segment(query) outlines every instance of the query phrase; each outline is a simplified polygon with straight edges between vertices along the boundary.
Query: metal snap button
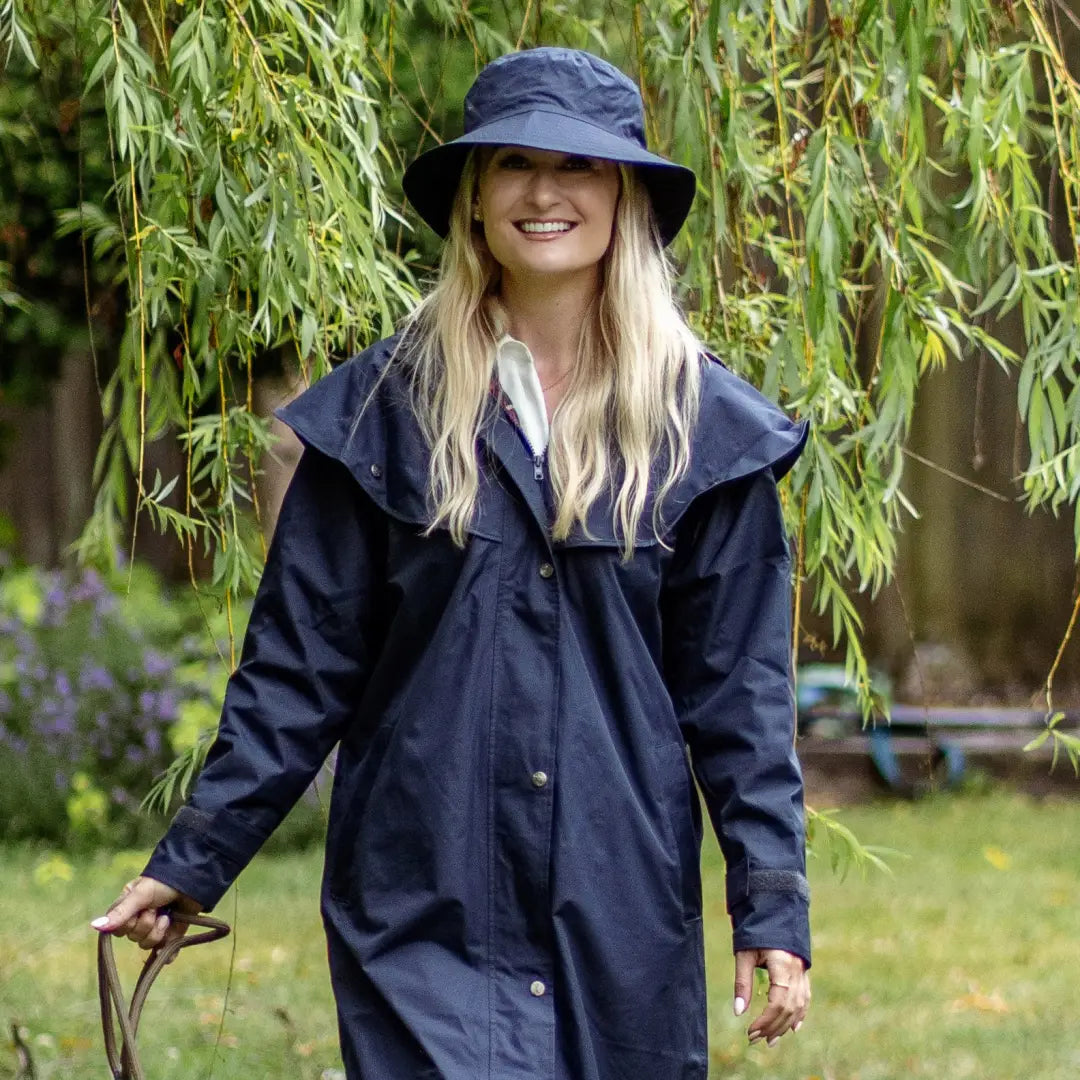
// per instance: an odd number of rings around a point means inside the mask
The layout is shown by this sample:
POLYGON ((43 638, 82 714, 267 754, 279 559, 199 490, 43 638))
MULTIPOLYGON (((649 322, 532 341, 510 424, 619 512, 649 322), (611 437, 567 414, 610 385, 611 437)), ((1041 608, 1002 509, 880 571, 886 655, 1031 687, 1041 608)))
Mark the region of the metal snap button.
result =
POLYGON ((545 579, 549 579, 554 575, 555 571, 553 565, 547 562, 540 564, 539 571, 540 576, 545 579))
POLYGON ((542 981, 536 980, 530 984, 530 993, 536 997, 540 997, 544 995, 546 991, 545 985, 542 981))
POLYGON ((537 771, 532 774, 531 779, 533 786, 539 789, 544 787, 548 781, 548 775, 542 771, 537 771))
POLYGON ((370 472, 373 478, 377 479, 381 478, 382 474, 382 468, 377 464, 372 464, 370 467, 370 472))

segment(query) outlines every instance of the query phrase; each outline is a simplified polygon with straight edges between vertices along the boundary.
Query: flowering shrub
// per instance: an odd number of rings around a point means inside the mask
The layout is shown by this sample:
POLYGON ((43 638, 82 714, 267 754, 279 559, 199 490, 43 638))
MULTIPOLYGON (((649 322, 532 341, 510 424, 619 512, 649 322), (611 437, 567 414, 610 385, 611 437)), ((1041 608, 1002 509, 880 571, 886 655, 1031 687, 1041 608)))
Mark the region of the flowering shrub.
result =
POLYGON ((175 756, 175 737, 190 739, 192 719, 212 727, 224 674, 216 657, 208 661, 207 636, 200 612, 190 603, 168 598, 153 573, 140 566, 114 584, 90 568, 70 577, 59 572, 7 566, 0 575, 0 840, 33 837, 64 841, 82 836, 125 844, 158 827, 137 813, 153 780, 175 756))

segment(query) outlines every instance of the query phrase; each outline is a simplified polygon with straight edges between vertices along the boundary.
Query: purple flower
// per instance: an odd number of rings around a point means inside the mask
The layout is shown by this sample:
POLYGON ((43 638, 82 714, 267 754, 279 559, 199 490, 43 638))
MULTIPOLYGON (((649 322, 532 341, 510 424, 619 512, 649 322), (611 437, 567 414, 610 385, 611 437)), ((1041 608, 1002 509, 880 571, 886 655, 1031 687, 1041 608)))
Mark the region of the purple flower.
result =
POLYGON ((140 764, 144 761, 146 756, 144 751, 137 746, 129 745, 125 750, 124 757, 129 763, 135 765, 140 764))
POLYGON ((83 601, 91 599, 95 599, 103 594, 105 590, 104 584, 100 576, 93 568, 85 570, 80 580, 72 594, 72 599, 76 601, 83 601))
POLYGON ((57 694, 63 699, 67 699, 71 697, 71 683, 66 673, 61 671, 56 673, 54 681, 54 688, 57 694))
POLYGON ((57 790, 60 791, 66 789, 68 782, 68 778, 66 774, 59 770, 56 770, 54 777, 54 783, 57 790))
POLYGON ((170 690, 164 690, 159 694, 158 701, 157 717, 163 722, 170 723, 174 722, 177 718, 178 705, 176 696, 174 692, 170 690))
POLYGON ((51 734, 59 736, 65 736, 73 734, 75 728, 74 717, 66 710, 56 717, 51 726, 51 734))
POLYGON ((159 751, 161 747, 161 742, 160 733, 154 729, 150 729, 145 734, 143 740, 143 744, 150 755, 156 755, 159 751))
POLYGON ((82 669, 79 676, 79 686, 83 692, 95 690, 109 691, 113 689, 115 685, 113 678, 105 667, 98 665, 85 665, 82 669))
POLYGON ((13 733, 8 731, 2 726, 0 726, 0 744, 6 744, 18 757, 25 757, 28 751, 28 745, 26 741, 13 733))
POLYGON ((11 712, 12 705, 11 698, 4 690, 0 689, 0 716, 6 715, 11 712))
POLYGON ((40 711, 42 715, 35 717, 33 726, 36 733, 43 737, 48 738, 71 735, 74 731, 74 713, 68 709, 62 709, 56 701, 50 698, 42 703, 40 711))
POLYGON ((172 672, 172 663, 167 657, 153 649, 148 649, 144 656, 144 671, 146 676, 150 678, 159 678, 172 672))
POLYGON ((44 610, 42 616, 42 624, 49 627, 61 625, 70 605, 68 598, 61 587, 54 585, 47 593, 44 602, 44 610))
POLYGON ((139 708, 144 717, 152 714, 155 708, 157 701, 157 695, 151 691, 144 691, 140 693, 138 700, 139 708))

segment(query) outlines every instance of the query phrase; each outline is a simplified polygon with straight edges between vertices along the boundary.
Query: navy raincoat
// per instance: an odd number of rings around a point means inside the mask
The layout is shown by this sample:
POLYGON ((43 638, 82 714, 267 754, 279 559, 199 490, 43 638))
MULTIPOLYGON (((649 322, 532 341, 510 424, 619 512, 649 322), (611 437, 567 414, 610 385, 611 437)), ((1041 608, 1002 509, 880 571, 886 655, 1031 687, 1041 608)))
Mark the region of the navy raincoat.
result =
POLYGON ((482 471, 478 509, 463 550, 442 530, 425 537, 429 459, 398 368, 378 382, 395 342, 391 338, 342 365, 279 413, 306 445, 281 511, 238 668, 228 687, 218 740, 190 798, 144 870, 212 908, 339 744, 329 819, 322 903, 346 1071, 351 1080, 702 1080, 708 1074, 699 856, 702 826, 695 776, 724 851, 735 949, 774 946, 809 958, 801 777, 793 746, 789 559, 775 483, 802 449, 806 431, 717 363, 707 364, 691 468, 663 507, 666 544, 657 543, 646 511, 632 560, 624 561, 606 504, 564 543, 550 542, 548 491, 505 411, 494 407, 478 448, 482 471))

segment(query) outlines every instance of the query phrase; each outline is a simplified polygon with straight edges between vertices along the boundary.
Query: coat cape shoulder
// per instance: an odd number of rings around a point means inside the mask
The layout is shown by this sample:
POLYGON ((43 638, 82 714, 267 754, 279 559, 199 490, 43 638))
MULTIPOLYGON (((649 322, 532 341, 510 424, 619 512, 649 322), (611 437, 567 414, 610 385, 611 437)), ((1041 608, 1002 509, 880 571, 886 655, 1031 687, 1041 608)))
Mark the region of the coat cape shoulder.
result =
MULTIPOLYGON (((305 444, 342 463, 381 510, 402 521, 422 526, 429 520, 428 487, 429 451, 411 408, 409 386, 399 369, 386 370, 401 337, 397 335, 381 340, 339 366, 275 413, 305 444)), ((706 353, 709 362, 703 366, 699 417, 693 437, 690 468, 668 496, 660 519, 670 528, 698 496, 715 487, 749 478, 770 468, 778 480, 790 470, 806 444, 807 423, 794 421, 750 384, 731 372, 714 355, 706 353)), ((598 502, 576 542, 618 544, 609 507, 598 502)), ((643 515, 638 544, 653 543, 651 503, 643 515)), ((489 535, 481 512, 471 531, 480 535, 489 535)))

